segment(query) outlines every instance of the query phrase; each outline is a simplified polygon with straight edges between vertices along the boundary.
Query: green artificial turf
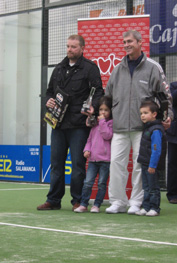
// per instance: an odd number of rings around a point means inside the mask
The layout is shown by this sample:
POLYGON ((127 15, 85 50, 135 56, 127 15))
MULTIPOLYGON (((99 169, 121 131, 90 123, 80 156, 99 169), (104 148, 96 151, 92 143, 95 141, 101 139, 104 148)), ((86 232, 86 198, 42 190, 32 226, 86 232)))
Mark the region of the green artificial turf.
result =
POLYGON ((76 262, 87 263, 91 262, 100 263, 118 262, 119 263, 132 263, 147 262, 154 263, 158 262, 163 263, 175 263, 177 258, 177 205, 169 204, 166 198, 166 193, 162 192, 161 212, 160 216, 152 217, 139 216, 124 214, 105 214, 106 205, 102 205, 100 214, 86 213, 79 214, 71 211, 72 207, 70 202, 71 198, 68 186, 62 202, 62 209, 53 211, 37 211, 35 207, 45 201, 49 185, 25 184, 6 182, 0 182, 0 235, 1 239, 0 246, 0 263, 23 262, 46 262, 50 263, 57 262, 61 263, 70 262, 74 263, 76 262))

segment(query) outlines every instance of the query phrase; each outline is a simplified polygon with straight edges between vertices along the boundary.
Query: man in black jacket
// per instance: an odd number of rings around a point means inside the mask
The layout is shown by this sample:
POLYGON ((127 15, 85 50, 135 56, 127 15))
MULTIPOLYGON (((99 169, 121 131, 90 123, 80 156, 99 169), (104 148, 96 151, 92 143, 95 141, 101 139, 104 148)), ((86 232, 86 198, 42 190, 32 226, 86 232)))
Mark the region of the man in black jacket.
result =
POLYGON ((167 131, 168 151, 168 158, 167 177, 167 198, 171 204, 177 204, 177 162, 176 158, 177 152, 177 80, 176 82, 172 82, 170 85, 170 90, 172 95, 173 101, 173 107, 174 119, 171 124, 171 126, 167 131))
POLYGON ((45 105, 49 108, 55 108, 55 97, 58 87, 70 96, 70 102, 62 122, 59 127, 52 129, 51 142, 51 164, 50 185, 50 189, 48 193, 46 202, 36 208, 39 210, 44 210, 61 209, 61 201, 65 193, 65 161, 67 157, 68 148, 70 148, 72 163, 71 187, 70 190, 72 198, 71 203, 73 206, 73 210, 79 206, 80 202, 83 183, 85 176, 85 159, 83 156, 83 150, 89 134, 89 129, 86 125, 86 115, 82 114, 81 110, 83 103, 89 95, 92 86, 96 88, 96 89, 93 99, 92 105, 89 112, 91 115, 97 108, 98 102, 100 98, 104 93, 102 86, 101 78, 99 70, 95 63, 85 58, 83 55, 85 44, 83 37, 79 35, 71 35, 67 41, 67 55, 55 68, 52 74, 46 94, 47 101, 45 105))

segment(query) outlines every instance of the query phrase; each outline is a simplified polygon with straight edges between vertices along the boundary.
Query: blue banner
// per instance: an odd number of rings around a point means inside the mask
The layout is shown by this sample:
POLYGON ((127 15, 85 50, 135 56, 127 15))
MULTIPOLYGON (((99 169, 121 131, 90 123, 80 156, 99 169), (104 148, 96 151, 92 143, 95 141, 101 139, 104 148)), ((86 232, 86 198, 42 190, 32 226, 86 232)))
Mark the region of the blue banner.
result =
POLYGON ((175 0, 145 0, 145 14, 150 14, 150 54, 153 55, 176 53, 177 51, 177 1, 175 0))
POLYGON ((39 182, 40 180, 40 158, 39 160, 40 152, 40 147, 38 146, 22 146, 4 145, 0 145, 0 180, 16 181, 33 182, 39 182))
MULTIPOLYGON (((49 183, 50 183, 50 173, 51 169, 50 160, 50 146, 43 146, 43 158, 42 169, 43 167, 42 176, 42 182, 49 183)), ((65 182, 66 184, 70 184, 70 182, 72 171, 72 165, 70 152, 68 149, 68 153, 67 158, 65 164, 65 182)))

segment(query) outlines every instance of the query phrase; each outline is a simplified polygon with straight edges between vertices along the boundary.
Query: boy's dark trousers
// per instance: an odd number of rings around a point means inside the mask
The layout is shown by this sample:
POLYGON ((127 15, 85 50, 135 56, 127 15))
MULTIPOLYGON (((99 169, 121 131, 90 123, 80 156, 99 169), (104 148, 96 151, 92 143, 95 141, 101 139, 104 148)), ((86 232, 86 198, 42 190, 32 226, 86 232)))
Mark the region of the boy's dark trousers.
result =
POLYGON ((160 198, 161 200, 160 192, 160 188, 158 176, 158 171, 156 170, 157 171, 153 174, 150 174, 148 171, 148 166, 146 166, 142 165, 142 180, 144 193, 144 197, 143 201, 142 206, 146 211, 153 210, 154 210, 158 213, 160 213, 160 198))

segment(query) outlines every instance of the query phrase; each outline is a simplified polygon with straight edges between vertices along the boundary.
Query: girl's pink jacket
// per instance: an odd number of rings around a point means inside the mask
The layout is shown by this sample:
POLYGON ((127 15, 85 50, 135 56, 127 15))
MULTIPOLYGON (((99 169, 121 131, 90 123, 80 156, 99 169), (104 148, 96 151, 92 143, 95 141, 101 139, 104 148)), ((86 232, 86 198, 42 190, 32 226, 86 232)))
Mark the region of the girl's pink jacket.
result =
POLYGON ((107 121, 104 119, 100 120, 99 120, 97 125, 91 129, 87 142, 85 146, 84 151, 89 151, 91 154, 89 160, 91 162, 99 162, 101 161, 106 162, 110 162, 111 150, 111 141, 113 134, 113 121, 112 119, 107 121))

